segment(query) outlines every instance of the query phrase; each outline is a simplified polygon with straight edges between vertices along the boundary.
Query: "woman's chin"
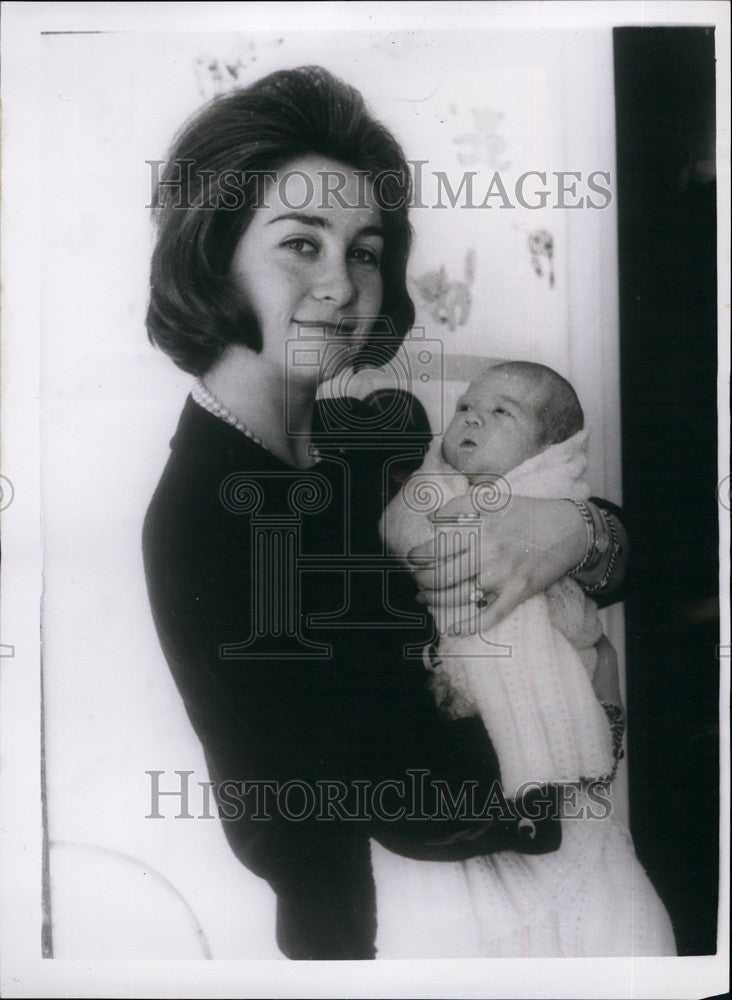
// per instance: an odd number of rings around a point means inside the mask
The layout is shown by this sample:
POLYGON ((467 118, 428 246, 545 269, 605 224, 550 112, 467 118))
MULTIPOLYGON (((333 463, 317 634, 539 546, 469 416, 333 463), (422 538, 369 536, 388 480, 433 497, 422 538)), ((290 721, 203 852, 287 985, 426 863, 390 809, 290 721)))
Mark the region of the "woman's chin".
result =
POLYGON ((341 350, 330 350, 319 372, 318 382, 321 386, 325 382, 332 382, 344 389, 343 394, 347 394, 345 391, 347 383, 352 377, 354 372, 353 364, 357 355, 351 350, 345 348, 341 350))

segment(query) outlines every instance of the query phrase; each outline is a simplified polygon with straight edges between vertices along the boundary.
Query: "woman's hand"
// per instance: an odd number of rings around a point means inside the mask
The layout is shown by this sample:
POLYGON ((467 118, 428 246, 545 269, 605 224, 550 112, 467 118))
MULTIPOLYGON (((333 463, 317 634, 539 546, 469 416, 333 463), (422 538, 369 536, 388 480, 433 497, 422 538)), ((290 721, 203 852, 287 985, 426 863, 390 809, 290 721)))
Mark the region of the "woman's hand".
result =
POLYGON ((582 559, 586 549, 587 535, 584 521, 573 503, 562 500, 549 500, 512 496, 503 508, 477 515, 469 497, 456 498, 431 517, 435 528, 435 539, 411 550, 408 558, 423 601, 434 616, 439 633, 454 633, 479 624, 482 631, 492 628, 525 600, 542 591, 573 569, 582 559))

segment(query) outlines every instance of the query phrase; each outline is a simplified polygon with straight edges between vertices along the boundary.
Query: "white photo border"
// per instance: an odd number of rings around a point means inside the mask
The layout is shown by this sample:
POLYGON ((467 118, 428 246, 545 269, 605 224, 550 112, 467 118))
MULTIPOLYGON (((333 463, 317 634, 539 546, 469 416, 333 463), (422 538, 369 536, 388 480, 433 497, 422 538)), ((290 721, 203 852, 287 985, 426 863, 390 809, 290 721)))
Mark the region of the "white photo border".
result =
MULTIPOLYGON (((46 183, 39 157, 41 32, 120 31, 168 31, 227 30, 244 5, 183 3, 14 3, 2 8, 3 173, 2 178, 2 465, 5 498, 14 493, 3 514, 2 637, 0 704, 3 725, 0 734, 2 814, 0 868, 2 935, 0 939, 0 991, 4 996, 335 997, 702 997, 728 989, 729 873, 729 618, 729 513, 720 507, 720 602, 722 610, 720 718, 722 774, 719 951, 715 957, 557 960, 441 961, 360 963, 83 961, 41 959, 42 891, 42 827, 40 781, 40 612, 42 573, 38 391, 42 225, 35 193, 46 183)), ((719 480, 728 475, 730 338, 729 231, 730 198, 729 7, 724 2, 560 3, 254 3, 246 4, 247 31, 267 30, 284 19, 292 30, 306 30, 314 20, 326 20, 331 30, 452 29, 457 24, 523 25, 577 28, 633 24, 704 24, 716 26, 717 68, 719 423, 719 480)))

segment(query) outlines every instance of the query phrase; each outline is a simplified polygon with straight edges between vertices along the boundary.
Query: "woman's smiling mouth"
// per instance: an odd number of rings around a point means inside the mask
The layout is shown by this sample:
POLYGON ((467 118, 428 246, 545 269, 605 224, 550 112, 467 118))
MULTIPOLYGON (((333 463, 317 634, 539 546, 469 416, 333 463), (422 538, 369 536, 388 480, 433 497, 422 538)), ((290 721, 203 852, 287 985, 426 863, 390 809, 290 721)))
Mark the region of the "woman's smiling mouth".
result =
POLYGON ((358 323, 350 319, 344 319, 336 322, 328 321, 301 321, 294 318, 293 323, 300 328, 322 330, 324 334, 332 336, 340 336, 352 334, 358 327, 358 323))

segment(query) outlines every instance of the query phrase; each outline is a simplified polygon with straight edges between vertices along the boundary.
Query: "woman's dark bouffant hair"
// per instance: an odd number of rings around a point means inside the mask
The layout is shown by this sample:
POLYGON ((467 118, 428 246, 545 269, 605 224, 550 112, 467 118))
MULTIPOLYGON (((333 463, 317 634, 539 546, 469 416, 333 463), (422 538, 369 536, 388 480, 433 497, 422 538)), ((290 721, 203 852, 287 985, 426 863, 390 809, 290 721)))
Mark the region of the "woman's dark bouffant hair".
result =
POLYGON ((252 310, 233 287, 228 275, 234 251, 252 216, 262 172, 275 170, 294 159, 311 154, 329 157, 380 178, 376 194, 384 228, 382 325, 374 324, 374 339, 385 361, 393 354, 414 320, 414 308, 406 287, 406 267, 412 237, 406 209, 411 195, 411 179, 403 152, 391 133, 370 115, 359 92, 318 66, 274 72, 248 87, 214 99, 186 123, 178 135, 161 174, 153 205, 158 232, 151 268, 151 292, 147 318, 148 336, 185 371, 204 375, 229 343, 242 343, 257 351, 261 350, 261 331, 252 310), (233 201, 230 177, 235 174, 243 179, 233 201))

